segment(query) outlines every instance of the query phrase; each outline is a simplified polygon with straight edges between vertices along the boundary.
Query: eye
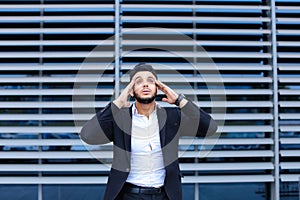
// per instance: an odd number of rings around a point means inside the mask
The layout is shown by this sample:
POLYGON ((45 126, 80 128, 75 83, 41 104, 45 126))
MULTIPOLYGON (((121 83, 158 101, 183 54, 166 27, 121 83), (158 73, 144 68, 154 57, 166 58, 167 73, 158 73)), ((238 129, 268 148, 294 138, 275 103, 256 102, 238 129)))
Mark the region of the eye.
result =
POLYGON ((138 80, 137 78, 135 82, 137 85, 141 85, 143 82, 143 81, 140 77, 138 80))
POLYGON ((148 78, 147 81, 149 84, 154 84, 155 82, 153 78, 148 78))

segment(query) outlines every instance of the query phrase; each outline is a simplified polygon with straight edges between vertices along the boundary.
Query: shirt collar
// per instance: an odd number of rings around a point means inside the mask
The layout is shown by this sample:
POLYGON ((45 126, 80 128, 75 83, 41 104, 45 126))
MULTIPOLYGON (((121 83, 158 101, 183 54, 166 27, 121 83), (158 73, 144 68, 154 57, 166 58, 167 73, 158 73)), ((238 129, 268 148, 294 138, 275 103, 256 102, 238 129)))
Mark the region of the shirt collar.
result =
MULTIPOLYGON (((136 105, 137 104, 133 103, 132 110, 133 115, 138 116, 143 116, 145 115, 140 115, 137 110, 136 105)), ((156 101, 155 103, 155 107, 153 111, 150 115, 155 114, 157 112, 157 108, 161 107, 160 106, 156 101)))

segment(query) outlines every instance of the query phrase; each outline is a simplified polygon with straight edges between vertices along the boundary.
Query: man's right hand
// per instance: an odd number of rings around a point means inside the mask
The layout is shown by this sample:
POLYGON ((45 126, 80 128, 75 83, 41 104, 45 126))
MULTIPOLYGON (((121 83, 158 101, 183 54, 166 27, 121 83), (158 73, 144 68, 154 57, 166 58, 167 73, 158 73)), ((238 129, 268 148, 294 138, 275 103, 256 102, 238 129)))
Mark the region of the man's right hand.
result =
POLYGON ((128 97, 132 91, 133 89, 134 83, 132 80, 121 93, 119 97, 115 100, 113 102, 118 108, 122 108, 130 106, 130 102, 128 102, 128 97))

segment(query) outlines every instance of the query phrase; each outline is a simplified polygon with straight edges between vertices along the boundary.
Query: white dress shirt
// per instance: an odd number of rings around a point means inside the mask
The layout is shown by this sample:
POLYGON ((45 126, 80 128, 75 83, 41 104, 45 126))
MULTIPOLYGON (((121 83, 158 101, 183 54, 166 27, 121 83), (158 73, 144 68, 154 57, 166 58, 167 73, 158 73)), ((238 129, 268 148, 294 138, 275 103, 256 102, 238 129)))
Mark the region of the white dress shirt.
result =
POLYGON ((159 187, 163 186, 165 177, 165 168, 164 168, 162 151, 160 141, 158 120, 157 117, 156 109, 150 114, 149 118, 143 115, 138 114, 137 108, 133 104, 132 111, 132 118, 131 153, 131 169, 128 177, 126 182, 145 187, 159 187))

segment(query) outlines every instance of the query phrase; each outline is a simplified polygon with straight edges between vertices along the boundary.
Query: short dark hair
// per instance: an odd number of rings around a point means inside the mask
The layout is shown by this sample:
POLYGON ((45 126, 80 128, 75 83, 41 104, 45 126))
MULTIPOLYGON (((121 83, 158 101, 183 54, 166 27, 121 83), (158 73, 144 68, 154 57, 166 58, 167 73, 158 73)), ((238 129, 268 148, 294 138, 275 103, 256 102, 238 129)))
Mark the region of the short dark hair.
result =
POLYGON ((133 76, 137 73, 141 71, 148 71, 152 73, 155 77, 156 79, 158 78, 156 73, 152 66, 152 65, 145 63, 140 63, 136 65, 130 72, 130 81, 132 80, 133 76))

